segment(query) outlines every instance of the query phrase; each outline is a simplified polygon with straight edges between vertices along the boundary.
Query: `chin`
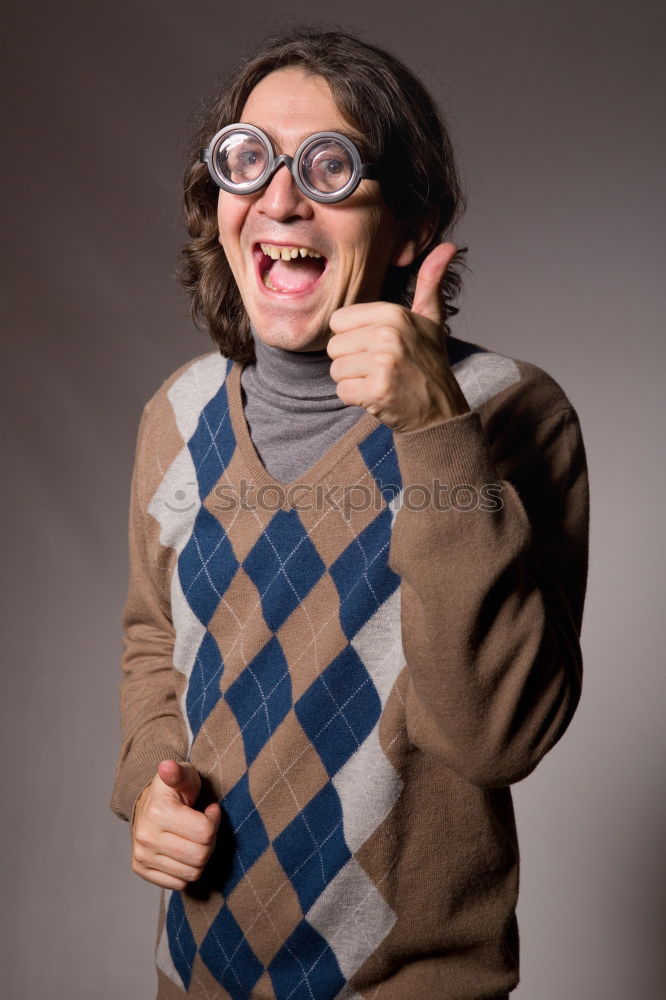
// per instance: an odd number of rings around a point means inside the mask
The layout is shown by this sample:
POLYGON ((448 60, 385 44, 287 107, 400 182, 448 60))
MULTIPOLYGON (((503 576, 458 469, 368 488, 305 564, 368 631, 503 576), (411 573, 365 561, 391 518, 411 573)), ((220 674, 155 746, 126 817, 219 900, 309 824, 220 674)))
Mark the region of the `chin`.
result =
POLYGON ((253 327, 257 335, 262 342, 270 346, 293 351, 309 351, 324 350, 328 341, 330 333, 328 326, 323 330, 319 327, 314 331, 303 322, 297 318, 291 321, 252 320, 253 327))

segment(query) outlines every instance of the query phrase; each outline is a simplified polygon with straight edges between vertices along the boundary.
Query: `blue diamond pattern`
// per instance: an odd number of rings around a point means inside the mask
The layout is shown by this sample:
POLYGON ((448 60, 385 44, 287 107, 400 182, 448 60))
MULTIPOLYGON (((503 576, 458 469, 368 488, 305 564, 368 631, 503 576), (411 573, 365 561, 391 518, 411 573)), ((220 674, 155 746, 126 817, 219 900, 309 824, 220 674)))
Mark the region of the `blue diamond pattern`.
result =
POLYGON ((231 870, 224 886, 224 892, 228 895, 244 876, 248 870, 263 853, 269 845, 269 839, 259 813, 252 799, 249 788, 249 777, 246 772, 223 799, 221 805, 228 817, 233 833, 234 842, 228 846, 232 859, 231 870))
POLYGON ((260 595, 264 617, 270 629, 276 632, 291 613, 310 591, 326 569, 320 556, 307 534, 296 510, 277 512, 244 561, 243 567, 256 586, 260 595))
POLYGON ((393 432, 386 426, 382 425, 374 430, 358 447, 365 462, 376 481, 386 502, 390 503, 395 496, 400 492, 402 481, 398 462, 393 441, 393 432))
POLYGON ((330 781, 303 809, 275 840, 273 846, 281 864, 296 891, 303 911, 307 911, 351 856, 343 835, 343 817, 339 795, 330 781))
POLYGON ((234 1000, 248 1000, 254 987, 264 971, 264 967, 258 960, 244 936, 242 931, 226 904, 221 909, 210 927, 200 947, 200 955, 213 976, 234 1000))
POLYGON ((291 683, 288 666, 281 645, 274 636, 250 663, 229 689, 225 697, 236 717, 242 733, 248 767, 252 763, 291 707, 292 703, 291 683))
POLYGON ((203 639, 197 654, 188 685, 186 703, 187 714, 193 736, 197 735, 204 722, 221 697, 220 684, 220 679, 223 669, 223 662, 216 642, 208 630, 203 639))
MULTIPOLYGON (((375 727, 382 710, 373 682, 357 652, 349 644, 312 684, 295 706, 296 715, 331 777, 337 774, 375 727)), ((277 511, 242 564, 258 591, 265 621, 274 634, 318 582, 326 568, 295 510, 277 511)), ((298 897, 305 914, 351 857, 344 835, 342 807, 338 793, 330 781, 273 841, 273 848, 298 897)), ((329 569, 340 598, 340 621, 349 642, 399 585, 399 577, 387 566, 393 513, 387 507, 348 546, 329 569)), ((224 695, 241 729, 248 767, 255 760, 292 707, 291 679, 282 647, 274 635, 224 695)), ((178 558, 178 573, 185 597, 200 622, 207 627, 240 566, 223 527, 203 506, 197 515, 191 537, 178 558)), ((333 1000, 346 982, 332 949, 304 917, 267 967, 277 1000, 333 1000)), ((223 904, 200 946, 201 959, 232 1000, 248 1000, 265 970, 227 905, 223 904)), ((200 414, 197 427, 188 444, 196 472, 201 500, 205 500, 228 466, 236 445, 230 419, 227 388, 224 383, 200 414)), ((250 792, 247 771, 221 802, 234 835, 229 848, 231 871, 220 889, 227 897, 269 847, 270 840, 250 792)), ((206 631, 189 680, 186 709, 195 738, 221 696, 220 680, 224 666, 215 638, 206 631)), ((400 490, 401 479, 391 430, 381 425, 358 446, 361 455, 388 504, 400 490)), ((172 893, 165 926, 174 965, 188 991, 197 949, 180 894, 172 893)))
MULTIPOLYGON (((224 382, 216 394, 201 412, 196 429, 188 443, 198 481, 200 498, 205 499, 228 464, 234 451, 236 442, 229 415, 229 403, 226 384, 224 382)), ((227 375, 231 365, 230 360, 227 366, 227 375)))
POLYGON ((215 517, 211 515, 205 507, 201 507, 197 515, 192 533, 178 560, 179 577, 184 594, 192 610, 203 625, 208 625, 222 597, 234 577, 238 564, 227 535, 215 517))
POLYGON ((295 711, 301 725, 317 751, 331 777, 344 765, 373 729, 381 714, 381 702, 374 685, 361 659, 352 647, 348 646, 331 663, 296 703, 295 711))
POLYGON ((340 597, 340 621, 345 636, 350 640, 399 586, 400 578, 388 566, 392 513, 387 506, 347 547, 329 568, 340 597))
POLYGON ((302 920, 272 960, 268 968, 277 1000, 328 1000, 332 1000, 345 985, 345 980, 334 954, 325 940, 306 920, 302 920))
POLYGON ((166 929, 172 961, 182 980, 186 991, 189 989, 193 964, 196 951, 196 944, 186 916, 181 895, 177 892, 172 892, 166 916, 166 929))
POLYGON ((450 364, 453 365, 477 353, 488 353, 487 349, 451 336, 446 341, 447 354, 450 364))

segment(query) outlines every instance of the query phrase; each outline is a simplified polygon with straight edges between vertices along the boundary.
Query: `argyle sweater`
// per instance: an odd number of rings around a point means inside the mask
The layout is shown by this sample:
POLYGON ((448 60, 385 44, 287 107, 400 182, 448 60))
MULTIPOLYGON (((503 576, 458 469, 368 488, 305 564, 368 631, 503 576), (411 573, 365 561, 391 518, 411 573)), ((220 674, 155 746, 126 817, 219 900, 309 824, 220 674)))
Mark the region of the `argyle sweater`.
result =
POLYGON ((449 360, 472 411, 417 432, 395 433, 366 413, 297 482, 286 486, 269 477, 253 446, 243 414, 239 365, 213 353, 189 362, 166 381, 147 405, 139 427, 130 508, 130 584, 125 610, 121 712, 123 735, 112 806, 126 820, 162 758, 189 759, 203 776, 206 802, 218 799, 224 812, 216 849, 200 881, 182 892, 162 891, 157 951, 158 1000, 229 998, 239 1000, 490 1000, 518 983, 518 850, 509 785, 527 776, 566 729, 579 699, 582 669, 579 642, 587 567, 588 491, 584 449, 576 413, 558 384, 538 368, 451 337, 449 360))

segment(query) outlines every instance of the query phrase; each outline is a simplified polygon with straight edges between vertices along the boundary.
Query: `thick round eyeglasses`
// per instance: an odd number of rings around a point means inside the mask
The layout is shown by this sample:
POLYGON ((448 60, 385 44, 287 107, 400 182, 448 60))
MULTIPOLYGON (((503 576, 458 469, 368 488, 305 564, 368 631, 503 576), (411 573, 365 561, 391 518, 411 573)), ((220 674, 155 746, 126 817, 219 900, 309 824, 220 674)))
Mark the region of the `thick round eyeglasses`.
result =
POLYGON ((207 149, 201 151, 200 161, 207 164, 211 177, 220 188, 235 194, 252 194, 268 184, 279 167, 284 164, 290 171, 298 188, 312 200, 323 203, 334 203, 349 197, 364 178, 377 178, 375 165, 362 162, 361 154, 353 141, 343 134, 334 131, 316 132, 301 143, 293 157, 283 154, 277 156, 267 135, 256 126, 240 123, 227 126, 215 134, 207 149))

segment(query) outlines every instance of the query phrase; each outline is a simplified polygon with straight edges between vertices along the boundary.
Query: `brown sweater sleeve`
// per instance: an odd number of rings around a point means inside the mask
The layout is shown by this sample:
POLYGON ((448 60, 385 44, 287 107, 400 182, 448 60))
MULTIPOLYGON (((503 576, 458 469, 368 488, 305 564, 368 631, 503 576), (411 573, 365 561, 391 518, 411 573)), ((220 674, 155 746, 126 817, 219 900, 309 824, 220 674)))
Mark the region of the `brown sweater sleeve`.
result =
POLYGON ((150 492, 144 488, 148 455, 158 447, 152 437, 149 418, 150 402, 144 410, 139 428, 131 487, 129 521, 129 584, 122 622, 124 633, 120 695, 122 742, 117 766, 111 807, 121 818, 131 820, 137 797, 154 776, 162 759, 183 759, 187 752, 187 735, 184 721, 178 702, 178 675, 173 666, 174 629, 170 614, 169 596, 160 582, 168 579, 168 574, 159 572, 154 552, 168 553, 158 544, 149 544, 148 533, 158 534, 159 526, 146 510, 150 492))
POLYGON ((436 484, 468 484, 473 491, 458 491, 457 509, 414 509, 423 503, 402 506, 395 520, 390 565, 401 576, 402 640, 410 677, 406 699, 407 727, 414 745, 439 756, 466 780, 481 786, 503 786, 526 777, 566 730, 580 697, 582 664, 579 641, 587 571, 589 504, 585 453, 576 413, 554 382, 542 373, 543 381, 508 389, 477 411, 458 416, 423 431, 394 435, 403 484, 421 484, 434 492, 436 484), (493 510, 487 484, 499 484, 500 509, 493 510), (473 509, 466 509, 470 496, 478 498, 473 509))

